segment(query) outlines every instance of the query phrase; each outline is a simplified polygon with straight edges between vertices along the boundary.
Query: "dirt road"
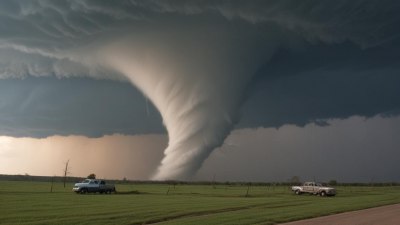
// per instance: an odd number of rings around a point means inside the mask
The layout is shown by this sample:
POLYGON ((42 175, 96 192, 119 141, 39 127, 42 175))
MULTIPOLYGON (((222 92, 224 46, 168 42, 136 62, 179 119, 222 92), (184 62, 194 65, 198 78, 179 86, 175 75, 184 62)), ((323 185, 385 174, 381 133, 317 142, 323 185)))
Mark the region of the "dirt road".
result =
POLYGON ((286 223, 280 225, 341 225, 400 225, 400 204, 394 204, 396 205, 391 205, 373 208, 362 210, 350 212, 342 213, 334 215, 327 216, 304 220, 286 223))

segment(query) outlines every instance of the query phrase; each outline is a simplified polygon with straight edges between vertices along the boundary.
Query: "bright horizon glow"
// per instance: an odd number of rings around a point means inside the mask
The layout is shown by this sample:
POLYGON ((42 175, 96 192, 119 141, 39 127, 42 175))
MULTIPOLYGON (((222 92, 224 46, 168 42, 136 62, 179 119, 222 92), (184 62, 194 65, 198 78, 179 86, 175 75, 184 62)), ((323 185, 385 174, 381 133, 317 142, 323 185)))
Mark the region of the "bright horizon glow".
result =
POLYGON ((39 139, 33 138, 20 138, 0 136, 0 174, 22 174, 52 176, 61 176, 65 165, 66 160, 70 160, 70 176, 86 177, 88 174, 93 173, 97 174, 99 178, 111 178, 122 179, 123 177, 139 179, 146 179, 153 172, 162 156, 162 151, 160 151, 166 144, 166 137, 163 135, 144 135, 132 136, 115 134, 104 136, 100 138, 90 138, 82 136, 54 136, 39 139), (131 171, 133 165, 136 171, 131 171), (146 154, 142 153, 147 150, 146 154))

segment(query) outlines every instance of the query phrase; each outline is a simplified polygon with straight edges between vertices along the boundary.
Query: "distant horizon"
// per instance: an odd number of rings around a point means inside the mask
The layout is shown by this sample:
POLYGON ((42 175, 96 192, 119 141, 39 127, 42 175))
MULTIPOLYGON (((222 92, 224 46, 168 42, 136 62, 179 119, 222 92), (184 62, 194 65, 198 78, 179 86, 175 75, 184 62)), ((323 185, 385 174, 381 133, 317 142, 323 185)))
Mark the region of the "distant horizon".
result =
MULTIPOLYGON (((202 183, 206 183, 211 185, 214 184, 247 184, 251 183, 258 184, 291 184, 309 182, 315 182, 319 183, 328 184, 332 182, 332 181, 338 184, 338 185, 343 184, 353 184, 372 185, 377 184, 377 185, 381 184, 386 185, 400 185, 400 182, 396 181, 373 182, 352 182, 350 181, 346 182, 342 182, 335 180, 324 181, 316 180, 300 180, 300 182, 293 182, 288 180, 284 181, 236 181, 200 180, 189 181, 181 180, 141 180, 129 179, 123 180, 125 179, 109 178, 96 178, 94 179, 104 180, 115 181, 139 183, 168 183, 175 182, 184 184, 186 183, 191 184, 202 183)), ((30 181, 47 182, 51 182, 51 178, 59 178, 61 183, 63 176, 52 176, 40 175, 8 174, 0 174, 0 180, 8 181, 30 181), (12 177, 30 177, 43 178, 47 178, 50 180, 44 180, 38 179, 34 180, 22 179, 24 180, 14 178, 13 180, 12 177), (4 177, 11 177, 10 180, 5 179, 4 177)), ((86 177, 67 176, 67 182, 71 183, 71 179, 90 179, 86 177)))

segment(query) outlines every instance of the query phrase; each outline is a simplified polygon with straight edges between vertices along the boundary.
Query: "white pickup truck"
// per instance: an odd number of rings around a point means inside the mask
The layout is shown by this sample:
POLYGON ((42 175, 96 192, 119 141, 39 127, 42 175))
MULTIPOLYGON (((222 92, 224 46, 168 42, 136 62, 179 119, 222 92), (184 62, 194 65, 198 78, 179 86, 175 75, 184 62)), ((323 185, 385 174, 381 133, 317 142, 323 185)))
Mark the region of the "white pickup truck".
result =
POLYGON ((102 194, 102 193, 111 194, 112 192, 116 192, 115 186, 114 185, 106 184, 107 183, 103 180, 91 179, 85 179, 84 181, 75 184, 72 190, 77 193, 79 193, 83 194, 91 192, 94 193, 98 192, 102 194))
POLYGON ((325 196, 335 196, 336 194, 336 189, 331 187, 323 186, 319 183, 313 182, 306 182, 301 186, 292 186, 292 190, 295 194, 299 195, 303 193, 308 193, 316 195, 325 196))

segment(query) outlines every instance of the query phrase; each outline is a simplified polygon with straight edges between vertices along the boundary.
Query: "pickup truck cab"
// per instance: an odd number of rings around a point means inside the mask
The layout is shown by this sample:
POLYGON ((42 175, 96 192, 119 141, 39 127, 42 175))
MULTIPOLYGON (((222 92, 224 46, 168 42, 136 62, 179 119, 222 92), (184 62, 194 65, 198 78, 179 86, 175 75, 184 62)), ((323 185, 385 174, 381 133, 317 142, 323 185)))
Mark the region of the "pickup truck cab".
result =
POLYGON ((331 187, 324 186, 319 183, 313 182, 306 182, 301 186, 292 186, 292 190, 295 194, 299 195, 303 193, 308 193, 316 195, 325 196, 335 196, 336 194, 336 189, 331 187))
POLYGON ((114 185, 106 184, 107 183, 103 180, 93 179, 85 179, 84 181, 75 184, 72 190, 77 193, 79 193, 83 194, 91 192, 94 193, 98 192, 102 194, 102 193, 111 194, 112 192, 116 192, 115 186, 114 185))

